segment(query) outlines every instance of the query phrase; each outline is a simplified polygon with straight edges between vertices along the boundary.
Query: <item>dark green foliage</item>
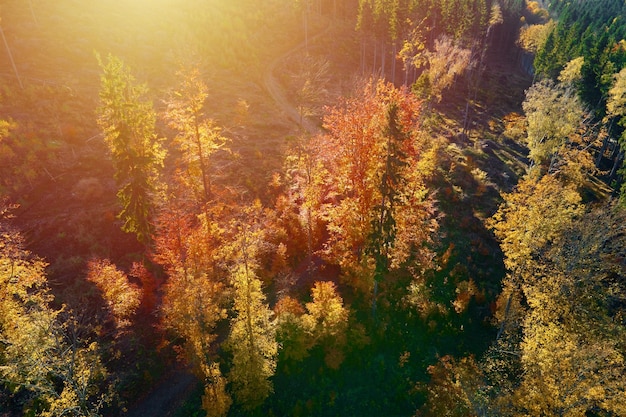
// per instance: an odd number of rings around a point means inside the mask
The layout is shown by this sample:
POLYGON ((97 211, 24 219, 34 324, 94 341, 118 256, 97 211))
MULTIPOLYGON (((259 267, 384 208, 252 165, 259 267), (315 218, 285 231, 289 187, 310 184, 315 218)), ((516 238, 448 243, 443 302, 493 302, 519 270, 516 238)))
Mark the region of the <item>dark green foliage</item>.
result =
POLYGON ((130 71, 119 58, 109 55, 106 62, 99 61, 103 72, 101 81, 99 117, 98 122, 104 132, 105 140, 111 152, 116 172, 115 177, 119 187, 118 196, 122 209, 118 216, 123 222, 122 230, 135 234, 140 242, 147 243, 151 240, 152 230, 151 218, 153 213, 153 199, 158 183, 158 168, 162 167, 165 154, 155 133, 156 115, 152 107, 152 103, 146 99, 147 87, 142 84, 137 84, 130 71))
POLYGON ((396 223, 394 217, 394 209, 396 198, 402 179, 399 172, 400 168, 407 164, 404 160, 405 156, 401 148, 402 141, 406 139, 406 135, 399 123, 398 107, 396 103, 391 103, 387 111, 387 123, 385 134, 387 140, 385 165, 380 181, 381 203, 376 208, 378 213, 372 223, 372 233, 370 237, 369 251, 373 255, 376 264, 374 280, 380 281, 385 273, 389 271, 389 252, 394 243, 396 231, 396 223))
POLYGON ((582 99, 595 111, 598 118, 603 117, 607 91, 610 86, 612 74, 619 71, 626 64, 626 50, 618 43, 626 37, 626 3, 620 0, 593 0, 582 2, 569 2, 561 1, 551 2, 551 12, 557 16, 558 24, 536 56, 535 67, 537 74, 555 79, 568 61, 580 56, 584 56, 583 78, 579 85, 579 91, 582 99))

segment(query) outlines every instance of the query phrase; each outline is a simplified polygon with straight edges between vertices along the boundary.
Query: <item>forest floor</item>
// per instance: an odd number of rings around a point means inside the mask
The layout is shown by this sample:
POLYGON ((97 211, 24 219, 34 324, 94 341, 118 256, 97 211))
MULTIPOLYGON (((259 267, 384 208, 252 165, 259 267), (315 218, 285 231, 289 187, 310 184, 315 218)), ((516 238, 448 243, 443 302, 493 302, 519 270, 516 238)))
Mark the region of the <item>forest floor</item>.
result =
POLYGON ((187 369, 183 368, 181 369, 174 369, 167 373, 157 385, 144 397, 127 411, 123 415, 127 417, 173 417, 189 398, 198 384, 198 379, 187 369))

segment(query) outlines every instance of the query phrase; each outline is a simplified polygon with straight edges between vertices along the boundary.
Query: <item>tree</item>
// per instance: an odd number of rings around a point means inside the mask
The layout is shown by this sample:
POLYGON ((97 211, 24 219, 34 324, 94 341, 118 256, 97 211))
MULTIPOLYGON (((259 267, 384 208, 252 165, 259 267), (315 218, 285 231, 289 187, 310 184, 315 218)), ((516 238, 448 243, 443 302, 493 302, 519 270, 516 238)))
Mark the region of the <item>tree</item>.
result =
POLYGON ((483 384, 483 376, 478 364, 473 357, 466 357, 457 361, 452 357, 447 355, 439 359, 438 363, 427 368, 431 378, 429 384, 423 388, 428 395, 427 401, 418 412, 416 416, 425 417, 457 417, 479 415, 487 415, 483 399, 480 390, 483 384))
POLYGON ((425 180, 432 172, 433 155, 418 134, 419 102, 405 90, 398 90, 390 85, 381 82, 363 86, 358 99, 347 100, 343 106, 331 110, 324 120, 329 133, 313 139, 313 147, 317 149, 317 157, 325 170, 325 179, 311 185, 324 184, 325 202, 321 215, 325 221, 329 236, 324 246, 324 254, 327 260, 341 267, 342 278, 352 286, 366 292, 374 290, 376 263, 388 263, 391 268, 401 268, 409 259, 416 271, 428 265, 430 251, 427 247, 435 224, 433 205, 429 198, 425 180), (375 260, 377 252, 382 256, 375 260))
POLYGON ((207 118, 204 113, 204 105, 208 95, 207 87, 200 77, 200 72, 196 67, 188 70, 181 70, 177 74, 181 79, 181 83, 177 90, 171 93, 164 116, 169 126, 178 132, 175 141, 182 153, 183 166, 181 167, 190 177, 191 187, 201 204, 206 204, 214 198, 214 192, 212 184, 212 166, 211 157, 228 143, 228 139, 222 136, 220 130, 212 119, 207 118))
POLYGON ((428 87, 419 93, 425 97, 434 99, 437 103, 441 101, 443 92, 452 85, 457 76, 461 75, 468 67, 470 63, 471 51, 460 47, 449 37, 443 36, 435 41, 434 51, 430 51, 426 53, 428 64, 428 70, 422 73, 420 77, 425 79, 417 81, 417 85, 425 85, 428 87))
POLYGON ((584 112, 581 102, 573 89, 562 85, 555 85, 551 80, 543 80, 532 85, 526 93, 526 98, 522 105, 526 114, 527 124, 527 144, 530 150, 529 158, 536 164, 550 170, 551 165, 562 146, 570 140, 582 123, 584 112))
POLYGON ((230 294, 223 280, 223 275, 216 264, 221 255, 217 249, 222 243, 223 230, 216 221, 212 221, 210 217, 217 218, 219 211, 219 205, 209 208, 194 221, 192 215, 171 205, 164 207, 158 222, 156 241, 155 261, 164 267, 168 277, 163 289, 163 298, 160 309, 164 327, 174 333, 182 353, 196 375, 204 381, 205 387, 202 403, 207 415, 218 417, 226 414, 232 402, 226 390, 226 380, 222 375, 220 368, 216 328, 219 322, 227 318, 227 311, 226 307, 230 294))
POLYGON ((609 91, 609 98, 607 102, 607 115, 610 117, 615 117, 619 119, 619 123, 626 129, 626 67, 618 73, 614 75, 614 82, 613 86, 609 91))
POLYGON ((0 306, 0 382, 11 390, 16 397, 25 392, 28 399, 22 411, 26 415, 33 413, 43 416, 98 416, 99 410, 111 399, 106 390, 102 390, 107 373, 101 361, 98 343, 79 338, 74 318, 65 309, 55 310, 50 307, 53 297, 48 289, 44 262, 24 249, 21 236, 6 223, 7 210, 3 207, 0 211, 0 306))
MULTIPOLYGON (((623 129, 620 137, 618 141, 620 145, 621 151, 615 162, 617 164, 620 159, 623 159, 623 155, 626 147, 626 67, 618 73, 614 75, 614 83, 612 87, 609 91, 609 97, 607 101, 607 121, 611 119, 616 120, 619 125, 623 129)), ((622 199, 626 194, 626 185, 622 184, 620 192, 622 199)), ((623 166, 620 171, 623 176, 626 170, 623 166)))
POLYGON ((307 313, 302 318, 306 330, 312 338, 311 345, 319 345, 325 350, 325 361, 328 366, 333 369, 337 369, 343 361, 349 312, 343 305, 343 301, 341 297, 337 292, 335 284, 331 282, 324 282, 316 281, 311 291, 312 301, 306 304, 307 313))
MULTIPOLYGON (((232 354, 232 365, 228 377, 237 402, 246 410, 250 411, 260 406, 272 391, 272 384, 269 379, 275 372, 278 347, 275 335, 275 326, 270 320, 272 313, 265 301, 265 296, 261 289, 261 282, 254 271, 258 268, 256 258, 264 232, 240 221, 236 221, 232 224, 235 231, 235 240, 232 246, 232 255, 235 263, 232 268, 231 279, 234 290, 234 302, 233 309, 236 315, 231 321, 230 333, 225 344, 232 354)), ((249 209, 247 215, 252 215, 249 209)))
POLYGON ((129 282, 128 277, 108 260, 93 260, 88 263, 88 271, 87 280, 93 282, 101 292, 110 314, 114 321, 117 328, 122 328, 128 326, 141 301, 142 293, 141 289, 129 282))
POLYGON ((326 87, 330 81, 329 62, 323 59, 315 59, 310 54, 303 57, 299 57, 298 62, 294 71, 291 76, 295 93, 295 103, 298 109, 300 118, 299 122, 302 127, 305 118, 319 116, 322 108, 327 99, 328 93, 326 87))
POLYGON ((158 188, 159 169, 163 164, 165 153, 161 146, 162 139, 157 138, 155 131, 156 116, 151 102, 146 99, 147 87, 143 84, 137 84, 129 69, 120 58, 109 55, 105 63, 98 57, 103 74, 101 76, 100 105, 98 112, 98 123, 104 134, 106 143, 111 153, 116 172, 115 177, 119 186, 118 196, 122 209, 118 216, 123 222, 122 230, 135 234, 140 242, 147 244, 151 241, 153 229, 152 220, 154 212, 154 195, 158 188))
POLYGON ((615 319, 623 314, 623 302, 626 298, 626 288, 615 279, 616 274, 623 274, 624 267, 612 257, 623 244, 623 238, 615 227, 623 221, 624 213, 619 209, 610 206, 583 214, 579 221, 563 232, 559 239, 541 259, 534 280, 527 282, 523 289, 529 308, 523 322, 524 335, 520 348, 524 375, 518 390, 513 397, 513 404, 529 415, 585 415, 591 411, 620 415, 626 412, 626 385, 622 377, 626 364, 624 356, 623 340, 626 330, 623 323, 615 319))
MULTIPOLYGON (((309 335, 303 321, 303 316, 305 310, 299 301, 289 296, 285 296, 279 300, 274 309, 276 314, 277 326, 277 331, 276 336, 279 343, 279 364, 284 363, 286 368, 294 362, 299 362, 308 356, 311 347, 309 335)), ((299 365, 295 364, 294 367, 299 365)))
POLYGON ((535 54, 541 49, 546 42, 550 33, 554 30, 556 23, 551 20, 544 24, 536 24, 522 27, 519 35, 518 44, 526 51, 535 54))
POLYGON ((568 85, 570 86, 580 81, 582 76, 581 71, 584 64, 584 57, 580 56, 569 61, 561 72, 558 78, 559 82, 567 86, 568 85))
POLYGON ((571 185, 562 185, 550 174, 538 180, 524 179, 515 192, 504 196, 505 202, 491 222, 505 255, 505 264, 510 271, 505 281, 508 301, 501 320, 508 321, 516 315, 519 328, 507 326, 506 334, 521 331, 521 340, 508 348, 509 361, 519 355, 520 375, 512 388, 496 395, 505 415, 555 416, 560 415, 584 415, 588 412, 622 414, 626 411, 625 387, 622 375, 625 362, 622 342, 626 329, 616 317, 621 317, 626 289, 614 279, 623 273, 623 266, 614 257, 623 243, 623 238, 615 225, 620 224, 624 213, 614 208, 587 212, 571 185))
MULTIPOLYGON (((304 143, 297 143, 294 148, 285 159, 285 172, 283 181, 286 189, 284 199, 290 210, 296 216, 299 228, 306 238, 307 263, 311 264, 314 253, 320 249, 323 241, 324 225, 322 216, 324 200, 328 186, 325 182, 327 178, 327 171, 324 167, 322 162, 317 158, 313 143, 308 141, 304 143)), ((282 222, 288 219, 288 212, 281 215, 282 222)), ((289 237, 293 239, 296 231, 289 233, 289 237)), ((293 242, 290 246, 296 246, 298 242, 293 242)))
POLYGON ((539 179, 531 176, 521 180, 514 192, 503 195, 504 202, 488 223, 500 241, 500 245, 505 255, 505 266, 518 279, 526 277, 532 278, 532 273, 527 273, 533 265, 532 259, 540 255, 566 230, 572 226, 575 218, 582 213, 581 197, 571 185, 563 186, 561 182, 552 175, 546 175, 539 179))

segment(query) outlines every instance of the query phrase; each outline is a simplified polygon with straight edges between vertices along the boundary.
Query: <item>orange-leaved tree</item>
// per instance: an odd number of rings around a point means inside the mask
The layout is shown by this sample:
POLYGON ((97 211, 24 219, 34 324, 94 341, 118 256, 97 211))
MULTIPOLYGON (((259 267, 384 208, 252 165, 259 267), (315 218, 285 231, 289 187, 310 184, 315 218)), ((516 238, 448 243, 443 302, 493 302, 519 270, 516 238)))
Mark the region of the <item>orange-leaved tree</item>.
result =
POLYGON ((340 266, 343 281, 365 292, 372 291, 390 269, 398 269, 410 262, 414 272, 418 272, 430 266, 432 254, 428 247, 437 224, 435 220, 433 203, 426 186, 426 181, 432 173, 434 154, 419 134, 420 102, 406 89, 398 89, 381 81, 363 84, 354 98, 347 99, 343 104, 330 110, 324 121, 328 133, 312 139, 320 167, 318 171, 324 179, 309 183, 308 187, 324 187, 320 217, 325 221, 328 237, 322 252, 328 261, 340 266))
MULTIPOLYGON (((218 249, 222 243, 223 230, 216 221, 212 221, 205 213, 195 217, 171 202, 169 206, 163 207, 158 223, 154 260, 164 267, 168 277, 163 289, 163 298, 160 310, 164 327, 174 334, 183 354, 191 365, 194 372, 205 381, 205 393, 203 397, 203 407, 210 417, 226 415, 231 403, 230 397, 226 392, 226 382, 221 373, 217 353, 218 349, 216 327, 219 322, 227 317, 226 305, 229 297, 223 271, 217 266, 221 255, 218 249)), ((213 208, 212 214, 217 217, 219 213, 217 206, 213 208)))

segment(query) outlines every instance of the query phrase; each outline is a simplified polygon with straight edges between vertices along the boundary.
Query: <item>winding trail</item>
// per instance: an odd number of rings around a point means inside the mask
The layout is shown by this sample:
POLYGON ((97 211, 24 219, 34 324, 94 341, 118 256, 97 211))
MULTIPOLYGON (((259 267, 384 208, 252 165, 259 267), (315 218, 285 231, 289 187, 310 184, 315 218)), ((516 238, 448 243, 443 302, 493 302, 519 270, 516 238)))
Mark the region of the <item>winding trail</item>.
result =
MULTIPOLYGON (((283 88, 282 88, 274 75, 277 65, 291 55, 305 48, 307 44, 306 39, 281 55, 272 60, 265 71, 263 78, 263 85, 281 111, 294 123, 303 131, 311 135, 315 135, 321 131, 320 127, 315 123, 306 117, 301 118, 300 113, 295 105, 289 101, 283 88)), ((328 23, 325 28, 313 36, 309 36, 308 43, 310 45, 317 39, 328 33, 332 25, 328 23)))
MULTIPOLYGON (((172 369, 152 390, 136 403, 129 408, 128 412, 121 414, 125 417, 171 417, 181 408, 191 395, 198 382, 197 378, 187 369, 172 369)), ((316 123, 304 117, 300 124, 300 114, 296 106, 288 100, 284 90, 274 75, 277 66, 289 56, 305 48, 307 43, 303 41, 271 61, 263 75, 263 85, 281 111, 303 131, 311 135, 319 133, 321 129, 316 123)), ((308 39, 309 45, 330 30, 331 25, 327 23, 327 27, 308 39)))

